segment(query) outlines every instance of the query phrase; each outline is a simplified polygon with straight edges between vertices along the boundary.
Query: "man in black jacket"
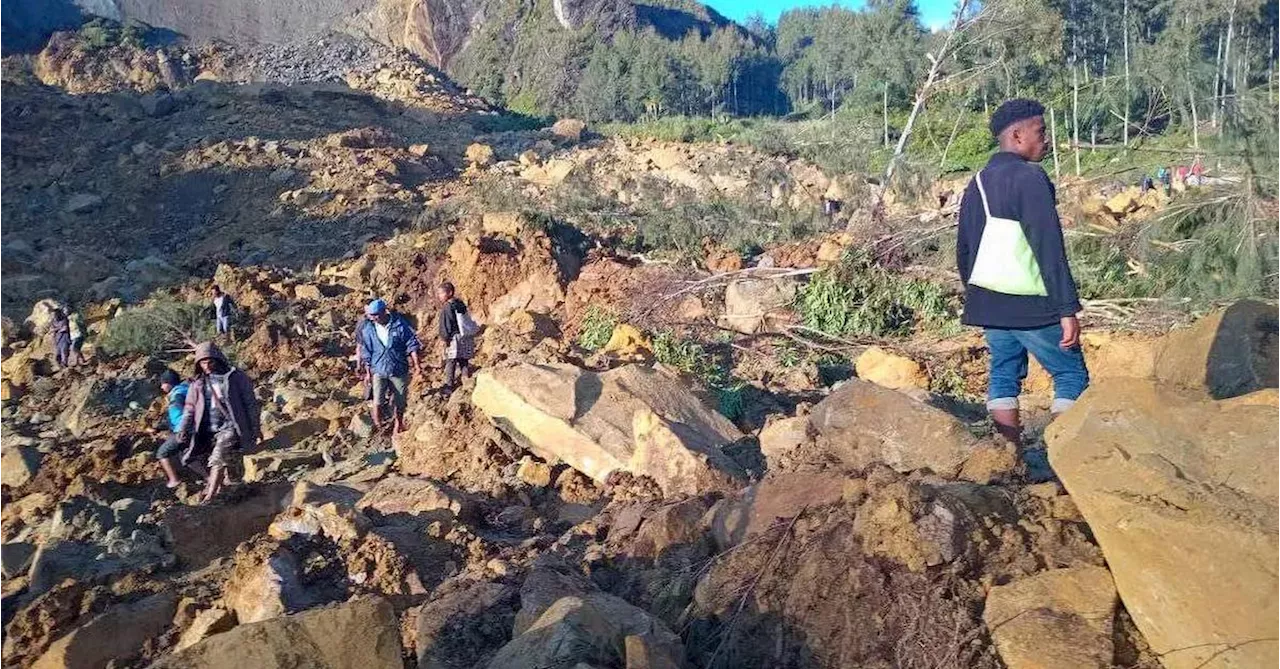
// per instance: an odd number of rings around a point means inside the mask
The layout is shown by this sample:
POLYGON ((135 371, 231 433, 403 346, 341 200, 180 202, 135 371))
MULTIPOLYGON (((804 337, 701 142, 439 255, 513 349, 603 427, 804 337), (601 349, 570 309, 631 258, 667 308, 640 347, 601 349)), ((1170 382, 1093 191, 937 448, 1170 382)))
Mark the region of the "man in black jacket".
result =
POLYGON ((1015 99, 1004 102, 991 118, 990 127, 1001 149, 967 187, 961 203, 956 261, 965 289, 964 324, 983 327, 990 354, 988 408, 999 433, 1014 443, 1022 442, 1018 400, 1030 353, 1053 376, 1055 396, 1051 411, 1057 415, 1071 406, 1088 384, 1089 378, 1079 343, 1080 329, 1076 314, 1082 309, 1066 255, 1063 234, 1057 213, 1054 187, 1038 163, 1046 154, 1044 106, 1032 100, 1015 99))
POLYGON ((462 331, 459 318, 465 317, 469 318, 466 304, 455 295, 455 288, 452 283, 445 281, 436 290, 437 300, 442 304, 438 317, 438 325, 439 337, 445 345, 444 361, 446 380, 446 384, 441 390, 446 395, 452 392, 458 385, 459 372, 463 377, 470 376, 472 369, 469 361, 474 357, 475 343, 473 336, 462 331))

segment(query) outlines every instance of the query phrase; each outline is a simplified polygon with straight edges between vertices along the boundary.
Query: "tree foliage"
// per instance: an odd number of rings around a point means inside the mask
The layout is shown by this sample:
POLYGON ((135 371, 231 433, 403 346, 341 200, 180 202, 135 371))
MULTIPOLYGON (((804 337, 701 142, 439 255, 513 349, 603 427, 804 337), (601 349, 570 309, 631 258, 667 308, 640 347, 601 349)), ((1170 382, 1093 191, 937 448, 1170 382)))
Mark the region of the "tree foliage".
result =
POLYGON ((1275 88, 1277 0, 973 0, 959 23, 927 31, 912 0, 871 0, 858 10, 834 6, 791 9, 772 26, 757 15, 741 27, 694 3, 600 3, 578 28, 565 28, 546 4, 500 3, 450 69, 471 88, 528 115, 579 116, 591 122, 651 120, 673 116, 853 116, 876 128, 884 145, 901 133, 925 75, 944 42, 949 44, 938 82, 929 93, 909 148, 925 150, 943 169, 969 166, 983 118, 1003 99, 1020 95, 1040 98, 1057 112, 1059 142, 1114 143, 1181 131, 1198 146, 1201 135, 1216 136, 1236 112, 1243 93, 1258 87, 1275 88), (968 143, 955 155, 947 148, 957 140, 968 143), (963 33, 948 41, 948 32, 959 26, 963 33))

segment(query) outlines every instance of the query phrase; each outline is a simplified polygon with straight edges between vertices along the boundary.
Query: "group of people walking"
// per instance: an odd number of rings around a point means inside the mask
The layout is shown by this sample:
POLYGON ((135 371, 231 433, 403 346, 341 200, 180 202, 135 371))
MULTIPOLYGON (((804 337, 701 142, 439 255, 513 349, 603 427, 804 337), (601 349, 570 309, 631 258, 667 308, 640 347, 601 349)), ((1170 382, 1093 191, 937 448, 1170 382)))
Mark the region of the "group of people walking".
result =
MULTIPOLYGON (((1053 183, 1038 165, 1047 150, 1042 105, 1030 99, 1005 101, 993 114, 989 126, 1000 148, 966 188, 960 208, 956 260, 965 291, 962 323, 984 328, 990 359, 987 406, 997 432, 1017 444, 1023 439, 1018 400, 1028 369, 1028 356, 1032 354, 1053 377, 1055 396, 1051 411, 1056 414, 1068 409, 1090 384, 1080 344, 1080 302, 1067 257, 1053 183)), ((186 381, 174 370, 165 370, 159 385, 167 395, 169 437, 156 453, 171 488, 179 485, 175 457, 206 481, 201 500, 211 500, 228 481, 234 452, 255 446, 261 438, 260 414, 251 379, 233 365, 212 341, 195 347, 195 370, 186 381)), ((411 374, 423 375, 422 345, 411 322, 379 298, 368 303, 355 331, 356 371, 363 382, 376 430, 390 424, 393 435, 405 431, 411 374)), ((457 387, 460 378, 470 375, 478 327, 451 283, 438 285, 438 337, 444 345, 445 394, 457 387)), ((58 308, 50 325, 60 366, 78 359, 85 331, 77 316, 58 308)), ((216 333, 231 337, 235 312, 234 300, 215 285, 210 294, 216 333)))
MULTIPOLYGON (((176 371, 167 368, 160 378, 160 389, 166 394, 169 435, 155 453, 171 489, 180 485, 176 462, 185 466, 206 482, 200 500, 207 503, 229 482, 235 452, 255 447, 261 439, 260 410, 250 378, 234 366, 213 342, 204 342, 195 347, 195 366, 192 377, 184 380, 176 371)), ((411 373, 426 374, 420 355, 422 346, 408 318, 391 310, 383 298, 369 302, 355 331, 356 371, 364 383, 375 429, 382 430, 389 422, 394 435, 406 430, 405 414, 408 404, 411 373)), ((470 375, 478 327, 451 283, 445 282, 435 292, 440 304, 438 334, 445 347, 444 362, 446 381, 440 392, 452 393, 461 378, 470 375)), ((234 311, 232 298, 215 285, 213 295, 217 333, 229 335, 234 311)))

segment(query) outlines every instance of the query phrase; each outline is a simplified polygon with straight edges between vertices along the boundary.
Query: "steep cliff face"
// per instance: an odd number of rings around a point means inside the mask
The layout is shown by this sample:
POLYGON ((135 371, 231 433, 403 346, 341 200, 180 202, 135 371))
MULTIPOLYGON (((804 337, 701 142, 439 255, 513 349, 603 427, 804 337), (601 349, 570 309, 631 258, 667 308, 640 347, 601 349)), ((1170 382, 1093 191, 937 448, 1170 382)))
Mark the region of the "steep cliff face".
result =
POLYGON ((443 69, 447 69, 453 57, 464 49, 470 39, 474 25, 482 21, 484 16, 484 0, 398 0, 408 6, 401 33, 399 45, 443 69))
MULTIPOLYGON (((54 31, 73 28, 88 17, 102 17, 121 22, 136 21, 173 32, 193 42, 224 41, 235 45, 299 43, 330 32, 339 32, 406 49, 445 70, 470 43, 484 22, 505 14, 526 18, 538 14, 526 6, 512 13, 509 0, 3 0, 3 40, 6 51, 37 51, 54 31)), ((608 29, 625 26, 646 25, 675 40, 693 29, 704 34, 729 22, 702 4, 673 0, 645 5, 624 0, 550 0, 552 13, 562 29, 575 30, 590 23, 608 29)), ((510 32, 514 26, 503 26, 503 32, 510 32)))
POLYGON ((236 0, 5 0, 4 42, 9 50, 37 50, 54 30, 77 26, 82 17, 98 16, 122 22, 136 21, 175 32, 193 42, 223 41, 235 44, 284 44, 305 41, 333 31, 368 38, 389 46, 403 47, 441 67, 466 45, 473 24, 483 13, 484 0, 236 0))

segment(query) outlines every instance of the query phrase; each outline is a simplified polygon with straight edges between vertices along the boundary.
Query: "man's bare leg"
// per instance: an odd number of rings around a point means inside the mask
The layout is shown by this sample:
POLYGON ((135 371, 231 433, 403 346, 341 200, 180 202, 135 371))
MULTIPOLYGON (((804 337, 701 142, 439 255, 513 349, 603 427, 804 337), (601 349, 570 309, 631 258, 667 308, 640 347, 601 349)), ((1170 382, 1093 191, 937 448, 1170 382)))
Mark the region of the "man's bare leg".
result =
POLYGON ((167 475, 167 480, 166 484, 168 488, 176 488, 181 482, 177 475, 177 473, 171 458, 167 457, 159 458, 159 462, 163 471, 167 475))
POLYGON ((1016 446, 1022 446, 1022 427, 1020 422, 1019 409, 991 409, 990 413, 997 433, 1016 446))
POLYGON ((201 502, 209 502, 221 490, 224 471, 226 467, 220 466, 213 466, 207 481, 205 490, 201 498, 201 502))

